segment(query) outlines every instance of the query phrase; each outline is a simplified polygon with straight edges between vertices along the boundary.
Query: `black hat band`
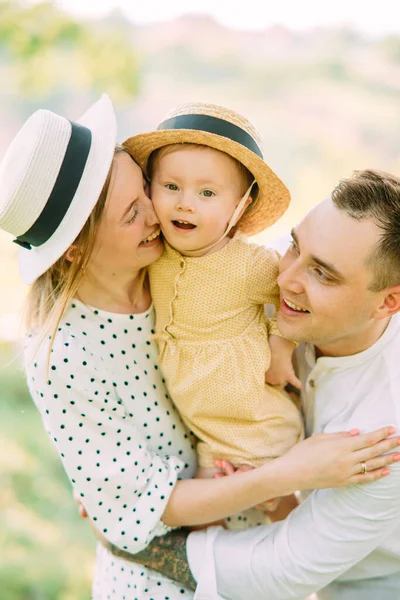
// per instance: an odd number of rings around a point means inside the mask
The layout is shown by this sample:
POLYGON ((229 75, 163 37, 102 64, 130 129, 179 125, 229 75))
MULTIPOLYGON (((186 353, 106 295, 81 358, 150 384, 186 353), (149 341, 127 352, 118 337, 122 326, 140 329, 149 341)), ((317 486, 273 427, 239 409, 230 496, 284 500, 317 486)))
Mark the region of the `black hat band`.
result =
POLYGON ((58 176, 47 202, 44 208, 35 222, 28 231, 13 241, 22 247, 28 249, 42 245, 54 234, 67 212, 75 195, 85 168, 91 147, 92 137, 91 130, 71 121, 71 135, 58 176))
POLYGON ((169 118, 160 124, 157 129, 160 130, 177 130, 181 129, 201 131, 225 137, 235 142, 240 144, 263 159, 262 151, 251 135, 241 128, 231 122, 208 115, 196 114, 182 115, 169 118))

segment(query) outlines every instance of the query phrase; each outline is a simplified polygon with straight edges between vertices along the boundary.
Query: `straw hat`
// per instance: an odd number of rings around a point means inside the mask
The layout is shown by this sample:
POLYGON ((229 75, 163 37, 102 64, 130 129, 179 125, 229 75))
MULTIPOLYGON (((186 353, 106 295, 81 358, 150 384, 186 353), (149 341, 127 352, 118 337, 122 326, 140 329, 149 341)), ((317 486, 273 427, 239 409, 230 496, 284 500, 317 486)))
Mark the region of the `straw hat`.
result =
POLYGON ((142 168, 146 172, 148 160, 153 151, 166 145, 180 143, 193 143, 205 145, 224 152, 238 160, 252 173, 259 187, 258 195, 239 221, 237 228, 247 235, 254 235, 276 222, 286 210, 290 201, 290 195, 288 189, 264 161, 258 133, 249 121, 237 113, 220 106, 202 103, 183 104, 171 112, 155 131, 137 135, 127 139, 123 144, 142 168))
POLYGON ((57 261, 73 242, 83 227, 98 199, 112 163, 116 141, 116 118, 108 95, 103 95, 76 123, 47 110, 39 110, 30 116, 11 143, 0 165, 0 228, 16 237, 13 241, 21 246, 19 258, 20 272, 25 283, 31 283, 57 261))

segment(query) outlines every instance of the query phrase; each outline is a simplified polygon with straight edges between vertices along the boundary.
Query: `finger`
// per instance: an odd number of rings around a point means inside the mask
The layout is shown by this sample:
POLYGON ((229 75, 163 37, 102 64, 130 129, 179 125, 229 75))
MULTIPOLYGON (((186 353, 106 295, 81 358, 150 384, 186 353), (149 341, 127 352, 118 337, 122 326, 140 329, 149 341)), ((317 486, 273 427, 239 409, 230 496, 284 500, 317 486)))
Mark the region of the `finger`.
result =
POLYGON ((235 469, 232 464, 228 461, 224 460, 215 460, 214 462, 215 464, 220 470, 224 475, 231 475, 235 473, 235 469))
POLYGON ((399 435, 395 437, 386 439, 375 444, 374 446, 356 451, 355 456, 358 462, 365 462, 380 455, 390 451, 394 449, 398 449, 400 444, 400 440, 399 435))
MULTIPOLYGON (((364 463, 366 467, 367 473, 377 469, 381 469, 400 460, 400 453, 390 453, 367 461, 364 463)), ((362 471, 362 464, 360 463, 356 468, 356 475, 362 471)))
POLYGON ((243 464, 237 469, 236 473, 245 472, 253 469, 254 467, 252 466, 247 464, 243 464))
POLYGON ((76 504, 77 503, 79 506, 81 503, 81 499, 79 493, 75 490, 73 490, 73 498, 76 504))
POLYGON ((387 426, 371 432, 353 437, 352 439, 354 443, 354 449, 358 450, 372 446, 383 440, 389 436, 395 434, 395 427, 387 426))
POLYGON ((289 375, 288 378, 288 382, 298 389, 301 389, 302 387, 301 381, 297 378, 293 370, 289 375))
POLYGON ((378 480, 389 475, 390 475, 390 470, 386 467, 382 469, 377 469, 373 471, 362 474, 360 473, 349 478, 349 484, 361 484, 370 483, 378 480))
POLYGON ((224 477, 226 476, 222 473, 217 473, 213 475, 214 480, 215 479, 219 479, 224 477))

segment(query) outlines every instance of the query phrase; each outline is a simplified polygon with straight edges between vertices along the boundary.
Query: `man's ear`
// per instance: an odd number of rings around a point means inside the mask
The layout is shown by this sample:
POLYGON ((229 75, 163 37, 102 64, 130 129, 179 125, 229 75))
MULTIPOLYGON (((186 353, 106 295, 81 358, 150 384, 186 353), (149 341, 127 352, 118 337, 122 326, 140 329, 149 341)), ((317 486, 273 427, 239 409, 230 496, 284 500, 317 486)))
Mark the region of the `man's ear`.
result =
POLYGON ((381 319, 393 316, 395 314, 400 311, 400 283, 399 285, 393 286, 389 288, 385 291, 385 295, 381 304, 376 310, 373 316, 377 319, 381 319))

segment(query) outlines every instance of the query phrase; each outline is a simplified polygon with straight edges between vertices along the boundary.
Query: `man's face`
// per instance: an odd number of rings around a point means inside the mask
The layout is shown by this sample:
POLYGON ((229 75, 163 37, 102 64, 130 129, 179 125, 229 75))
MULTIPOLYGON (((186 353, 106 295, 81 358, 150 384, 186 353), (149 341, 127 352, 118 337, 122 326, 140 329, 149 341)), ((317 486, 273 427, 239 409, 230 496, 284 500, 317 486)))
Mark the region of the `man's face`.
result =
POLYGON ((368 289, 374 275, 367 261, 379 239, 380 229, 369 219, 358 221, 335 207, 330 198, 317 205, 292 232, 292 244, 281 260, 279 282, 281 293, 281 304, 277 319, 278 326, 285 337, 300 341, 310 341, 316 344, 324 354, 341 355, 352 353, 357 346, 357 341, 368 340, 368 335, 377 327, 376 310, 381 304, 385 296, 384 292, 373 292, 368 289))

